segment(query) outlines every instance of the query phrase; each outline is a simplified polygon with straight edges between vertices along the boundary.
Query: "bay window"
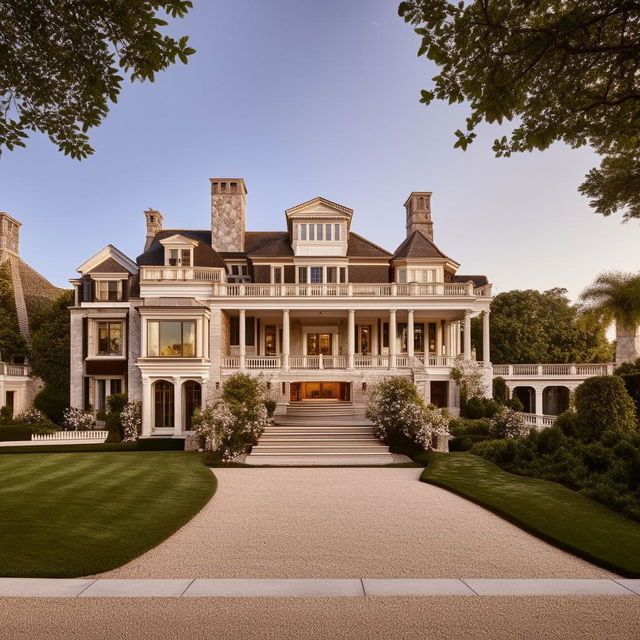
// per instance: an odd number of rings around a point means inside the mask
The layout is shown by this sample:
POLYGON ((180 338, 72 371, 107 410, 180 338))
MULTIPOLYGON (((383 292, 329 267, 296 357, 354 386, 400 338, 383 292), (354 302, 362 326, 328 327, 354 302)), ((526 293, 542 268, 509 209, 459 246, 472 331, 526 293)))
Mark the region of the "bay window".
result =
POLYGON ((196 321, 188 321, 158 320, 160 321, 149 321, 147 327, 147 349, 149 357, 195 357, 196 351, 196 321))

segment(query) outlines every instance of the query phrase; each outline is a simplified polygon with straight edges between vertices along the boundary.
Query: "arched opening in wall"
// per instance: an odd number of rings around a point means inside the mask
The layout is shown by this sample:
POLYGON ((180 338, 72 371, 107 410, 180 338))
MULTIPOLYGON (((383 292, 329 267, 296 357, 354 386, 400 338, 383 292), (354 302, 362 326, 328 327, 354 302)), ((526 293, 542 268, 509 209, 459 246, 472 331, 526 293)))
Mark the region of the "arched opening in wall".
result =
POLYGON ((185 430, 192 430, 192 420, 195 409, 201 407, 202 397, 202 388, 199 382, 188 380, 183 384, 184 404, 185 419, 184 420, 185 430))
POLYGON ((518 386, 513 389, 513 393, 512 395, 517 397, 523 405, 523 412, 528 413, 536 413, 535 400, 535 391, 533 387, 525 386, 518 386))
POLYGON ((548 386, 543 391, 543 413, 547 415, 558 415, 569 409, 570 397, 570 392, 568 388, 564 386, 548 386))
POLYGON ((174 385, 166 380, 158 380, 153 385, 154 407, 154 425, 155 429, 170 428, 174 428, 174 385))

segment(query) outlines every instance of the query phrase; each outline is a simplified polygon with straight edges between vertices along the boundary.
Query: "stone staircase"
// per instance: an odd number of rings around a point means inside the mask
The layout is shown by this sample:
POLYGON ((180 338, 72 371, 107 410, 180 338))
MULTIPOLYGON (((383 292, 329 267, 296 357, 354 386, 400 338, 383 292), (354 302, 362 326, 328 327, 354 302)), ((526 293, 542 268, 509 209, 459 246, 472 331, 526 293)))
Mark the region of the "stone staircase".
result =
POLYGON ((374 436, 371 422, 365 419, 362 413, 350 403, 331 401, 307 401, 294 403, 289 406, 286 415, 275 417, 273 424, 266 428, 258 443, 247 458, 245 463, 256 465, 294 465, 298 466, 333 465, 387 464, 395 461, 387 446, 382 443, 374 436))

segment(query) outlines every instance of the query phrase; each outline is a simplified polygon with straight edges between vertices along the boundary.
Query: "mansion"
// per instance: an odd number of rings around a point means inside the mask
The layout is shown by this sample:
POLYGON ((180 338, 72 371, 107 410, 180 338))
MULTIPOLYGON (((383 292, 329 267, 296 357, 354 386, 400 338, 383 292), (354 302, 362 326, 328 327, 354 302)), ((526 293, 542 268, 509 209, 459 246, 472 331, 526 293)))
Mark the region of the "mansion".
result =
POLYGON ((449 373, 456 356, 481 360, 490 386, 489 317, 491 286, 485 276, 458 274, 459 263, 442 252, 434 243, 429 192, 412 192, 406 200, 406 239, 392 252, 351 231, 353 210, 320 197, 286 209, 284 231, 246 231, 246 185, 242 178, 212 178, 210 229, 164 229, 162 213, 147 209, 145 250, 134 261, 111 244, 78 267, 79 277, 72 280, 76 299, 71 311, 71 405, 93 411, 103 409, 108 395, 122 392, 143 403, 143 435, 186 436, 194 409, 214 399, 225 378, 239 371, 262 375, 283 414, 291 403, 336 402, 361 412, 376 381, 389 375, 410 377, 426 400, 456 412, 460 400, 449 373), (471 318, 483 318, 483 354, 471 353, 471 318))

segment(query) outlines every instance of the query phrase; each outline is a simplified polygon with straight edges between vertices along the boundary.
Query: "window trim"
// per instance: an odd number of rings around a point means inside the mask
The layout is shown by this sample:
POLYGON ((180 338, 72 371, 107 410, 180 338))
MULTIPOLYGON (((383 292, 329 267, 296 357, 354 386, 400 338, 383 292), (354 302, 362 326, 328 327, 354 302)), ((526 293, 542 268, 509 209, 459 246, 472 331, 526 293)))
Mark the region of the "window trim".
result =
MULTIPOLYGON (((95 319, 95 342, 94 349, 96 357, 105 358, 120 358, 124 356, 125 339, 124 332, 124 322, 119 319, 111 320, 113 319, 95 319), (120 325, 120 348, 119 353, 100 353, 100 324, 114 325, 116 324, 120 325)), ((110 325, 108 328, 110 334, 110 325)))
POLYGON ((146 331, 146 357, 163 359, 165 358, 174 359, 197 358, 199 345, 198 334, 198 323, 197 319, 174 319, 165 318, 161 319, 151 319, 147 320, 146 331), (159 324, 164 323, 180 323, 181 327, 181 355, 164 355, 160 354, 160 327, 158 327, 158 342, 157 347, 158 355, 151 355, 151 346, 150 342, 152 338, 152 333, 149 326, 155 323, 159 324), (184 325, 188 323, 194 326, 193 332, 194 336, 193 355, 184 355, 184 325))
POLYGON ((123 285, 124 279, 110 278, 93 279, 94 285, 94 300, 98 302, 123 302, 123 292, 124 288, 123 285), (116 299, 109 299, 109 283, 116 283, 116 299), (105 282, 107 286, 105 298, 101 297, 100 287, 105 282))

